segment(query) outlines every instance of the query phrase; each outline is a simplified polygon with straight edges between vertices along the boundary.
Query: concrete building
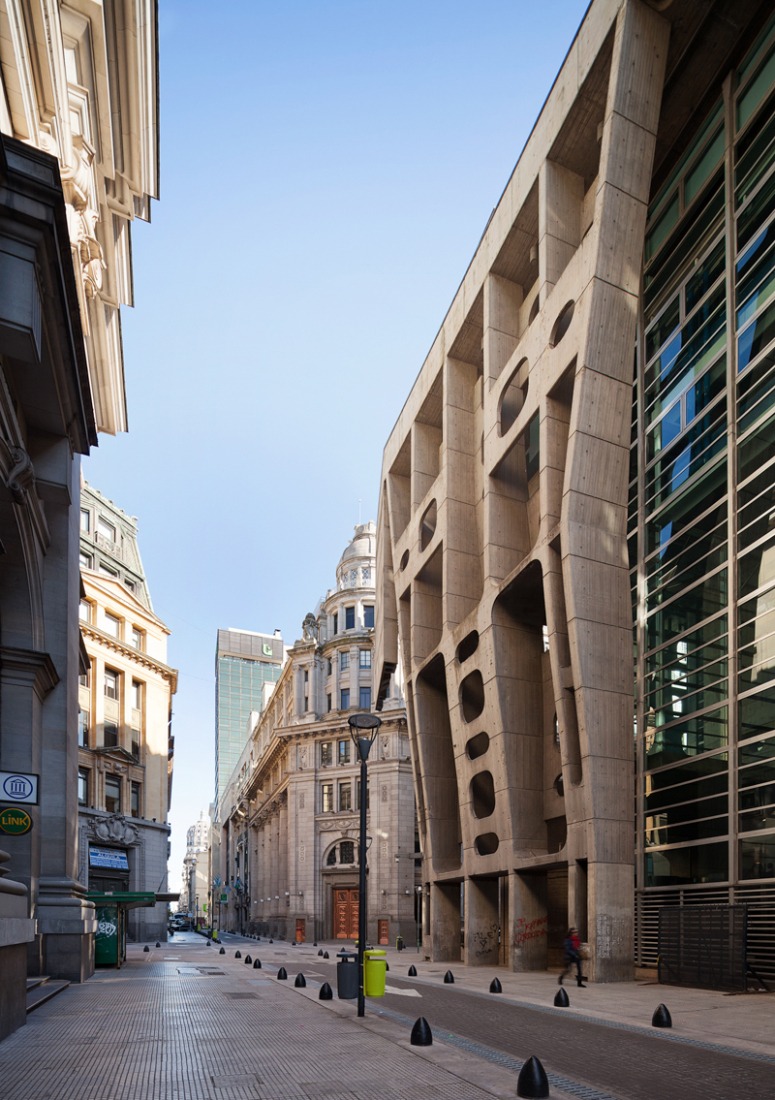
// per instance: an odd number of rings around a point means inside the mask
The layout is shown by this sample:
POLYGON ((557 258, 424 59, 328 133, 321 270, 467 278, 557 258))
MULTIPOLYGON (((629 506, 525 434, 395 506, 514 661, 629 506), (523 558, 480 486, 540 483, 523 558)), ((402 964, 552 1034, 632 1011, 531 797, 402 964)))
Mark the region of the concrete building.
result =
MULTIPOLYGON (((221 802, 220 873, 227 902, 221 905, 221 928, 303 941, 319 938, 356 939, 358 916, 360 769, 347 720, 352 714, 372 709, 372 654, 375 596, 375 523, 360 524, 337 565, 336 586, 303 621, 303 636, 288 650, 288 659, 267 706, 258 719, 221 802)), ((408 736, 401 688, 391 679, 383 708, 382 724, 370 754, 367 771, 369 848, 368 901, 368 935, 373 943, 393 942, 400 935, 413 944, 416 933, 415 818, 408 736)))
MULTIPOLYGON (((177 672, 167 665, 168 628, 154 613, 137 543, 137 522, 85 482, 80 493, 81 571, 83 594, 80 604, 81 633, 89 664, 79 683, 78 815, 79 819, 79 879, 91 892, 120 894, 126 892, 166 895, 170 828, 167 820, 171 793, 174 744, 172 734, 172 699, 177 687, 177 672)), ((166 937, 168 898, 164 897, 153 907, 134 908, 128 912, 128 937, 136 941, 160 939, 166 937)))
POLYGON ((284 657, 284 646, 279 630, 270 635, 230 628, 218 630, 216 657, 215 807, 216 813, 225 789, 249 736, 255 714, 260 713, 280 673, 284 657))
MULTIPOLYGON (((686 918, 712 904, 726 922, 737 905, 748 905, 748 964, 775 976, 775 715, 771 685, 772 528, 773 260, 773 87, 775 31, 770 4, 593 0, 385 448, 379 509, 376 666, 382 682, 402 662, 418 794, 429 955, 445 960, 464 957, 526 971, 559 964, 563 929, 573 923, 590 946, 589 974, 598 981, 629 979, 635 963, 656 965, 661 917, 677 910, 686 918), (635 644, 635 723, 633 731, 633 639, 635 644)), ((707 915, 698 925, 695 949, 718 952, 707 915)))
POLYGON ((21 776, 15 788, 0 792, 3 809, 20 808, 10 816, 32 823, 29 832, 2 832, 0 857, 6 877, 0 879, 0 1035, 24 1022, 26 972, 81 981, 93 971, 94 910, 78 877, 77 814, 79 629, 79 457, 97 442, 97 433, 125 430, 126 417, 119 307, 132 301, 130 224, 134 217, 147 218, 158 187, 156 0, 59 5, 35 1, 24 5, 0 3, 0 536, 4 554, 0 586, 0 772, 21 776))

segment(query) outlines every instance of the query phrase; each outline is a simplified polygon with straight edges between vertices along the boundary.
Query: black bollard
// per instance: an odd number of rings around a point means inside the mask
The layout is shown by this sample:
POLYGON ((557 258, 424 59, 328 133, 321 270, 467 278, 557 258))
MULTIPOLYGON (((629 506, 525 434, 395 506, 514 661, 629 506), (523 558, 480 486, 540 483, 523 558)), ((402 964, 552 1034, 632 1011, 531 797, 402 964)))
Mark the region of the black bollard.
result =
POLYGON ((424 1017, 419 1017, 413 1026, 410 1038, 410 1044, 420 1046, 428 1046, 432 1045, 432 1033, 427 1021, 424 1017))
POLYGON ((324 953, 322 948, 318 950, 318 956, 321 957, 322 957, 324 953))
POLYGON ((388 963, 386 961, 386 973, 389 972, 390 968, 388 963))
POLYGON ((568 1007, 570 1003, 566 988, 561 987, 557 992, 554 998, 554 1007, 568 1007))
POLYGON ((449 969, 445 975, 443 980, 445 984, 454 984, 454 977, 451 971, 449 969))
POLYGON ((220 956, 225 954, 225 948, 222 946, 219 951, 220 956))
POLYGON ((326 950, 323 954, 323 958, 326 959, 330 958, 329 957, 329 954, 326 950))
POLYGON ((269 941, 270 944, 274 944, 272 943, 274 942, 272 938, 270 938, 269 941))
POLYGON ((518 1077, 517 1088, 517 1096, 523 1098, 531 1098, 531 1100, 542 1100, 549 1097, 549 1086, 547 1076, 541 1063, 537 1057, 533 1056, 523 1065, 518 1077))
POLYGON ((408 972, 408 976, 413 977, 417 976, 417 971, 415 966, 413 965, 412 964, 409 968, 408 972))
POLYGON ((252 959, 250 955, 249 954, 245 956, 244 962, 247 966, 248 965, 252 964, 252 959))
POLYGON ((495 976, 490 984, 489 991, 492 993, 502 993, 502 986, 500 980, 495 976))
POLYGON ((313 947, 314 947, 318 946, 316 941, 313 942, 313 947))
POLYGON ((652 1026, 660 1028, 672 1028, 672 1020, 671 1015, 664 1003, 660 1003, 653 1015, 652 1020, 652 1026))
POLYGON ((149 946, 146 944, 144 947, 144 952, 149 952, 150 950, 149 946))
POLYGON ((294 984, 295 988, 305 988, 307 983, 303 974, 299 973, 296 977, 294 984))
POLYGON ((332 989, 328 982, 324 982, 321 987, 319 993, 319 999, 324 1000, 331 1000, 333 997, 332 989))
POLYGON ((261 969, 262 965, 260 959, 256 958, 253 963, 253 968, 256 969, 261 969))
POLYGON ((208 947, 212 945, 212 941, 208 939, 206 942, 206 944, 208 947))
POLYGON ((161 946, 161 943, 158 941, 157 940, 155 945, 157 949, 158 948, 161 946))
POLYGON ((239 959, 243 956, 241 956, 241 952, 238 950, 236 950, 234 955, 235 959, 239 959))
POLYGON ((287 980, 287 972, 284 967, 280 967, 277 974, 277 980, 287 980))

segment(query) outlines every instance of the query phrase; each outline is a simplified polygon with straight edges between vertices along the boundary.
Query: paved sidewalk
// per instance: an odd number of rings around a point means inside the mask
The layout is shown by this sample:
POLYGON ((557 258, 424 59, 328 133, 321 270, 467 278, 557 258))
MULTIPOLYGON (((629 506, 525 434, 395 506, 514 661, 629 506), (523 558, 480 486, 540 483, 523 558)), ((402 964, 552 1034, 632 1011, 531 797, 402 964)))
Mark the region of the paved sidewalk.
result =
MULTIPOLYGON (((412 962, 418 968, 418 983, 442 983, 447 968, 454 972, 456 986, 488 998, 491 977, 500 977, 503 998, 548 1008, 558 988, 554 974, 514 975, 501 970, 426 963, 416 952, 388 950, 388 988, 403 993, 404 1020, 382 1007, 384 1002, 367 999, 365 1018, 357 1019, 355 1002, 337 1000, 334 965, 337 944, 297 946, 224 937, 225 954, 192 933, 145 952, 142 946, 130 946, 127 964, 120 970, 100 970, 87 984, 75 985, 29 1015, 27 1025, 0 1044, 0 1100, 309 1100, 486 1100, 516 1097, 517 1070, 440 1040, 436 1034, 430 1047, 412 1047, 406 1021, 424 1014, 405 977, 412 962), (318 1000, 323 980, 334 986, 333 1001, 318 1000), (261 970, 245 963, 246 955, 262 960, 261 970), (298 973, 305 975, 306 987, 297 989, 293 983, 298 973), (288 981, 277 980, 279 966, 287 968, 288 981), (329 950, 327 964, 317 953, 329 950)), ((775 997, 767 994, 734 997, 639 983, 568 990, 572 1006, 562 1012, 651 1030, 652 1011, 660 1001, 670 1006, 674 1035, 749 1051, 774 1061, 775 997)), ((568 1100, 580 1092, 557 1085, 548 1064, 552 1100, 568 1100)))

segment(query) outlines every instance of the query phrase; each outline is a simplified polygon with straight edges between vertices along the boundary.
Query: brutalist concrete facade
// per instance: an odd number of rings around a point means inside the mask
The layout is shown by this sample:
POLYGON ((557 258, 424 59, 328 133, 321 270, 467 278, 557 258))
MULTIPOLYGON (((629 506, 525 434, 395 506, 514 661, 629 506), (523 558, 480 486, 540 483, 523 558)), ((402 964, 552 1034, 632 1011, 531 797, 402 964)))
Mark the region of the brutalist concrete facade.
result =
POLYGON ((642 310, 641 285, 649 203, 680 155, 682 143, 766 19, 765 6, 750 2, 717 10, 696 2, 593 1, 385 448, 378 527, 377 677, 403 662, 424 867, 426 945, 432 958, 484 963, 501 962, 519 971, 559 964, 564 928, 575 924, 589 945, 588 974, 601 982, 633 976, 634 862, 633 610, 627 547, 627 515, 633 409, 633 366, 642 310))

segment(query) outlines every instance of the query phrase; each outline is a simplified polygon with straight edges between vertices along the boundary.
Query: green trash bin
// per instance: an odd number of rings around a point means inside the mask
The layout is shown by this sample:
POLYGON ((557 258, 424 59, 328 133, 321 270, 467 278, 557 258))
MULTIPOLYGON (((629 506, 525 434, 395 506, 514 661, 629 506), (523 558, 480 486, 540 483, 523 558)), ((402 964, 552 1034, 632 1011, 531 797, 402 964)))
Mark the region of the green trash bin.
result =
POLYGON ((371 997, 381 997, 385 995, 387 964, 386 951, 377 949, 364 950, 364 995, 371 997))

